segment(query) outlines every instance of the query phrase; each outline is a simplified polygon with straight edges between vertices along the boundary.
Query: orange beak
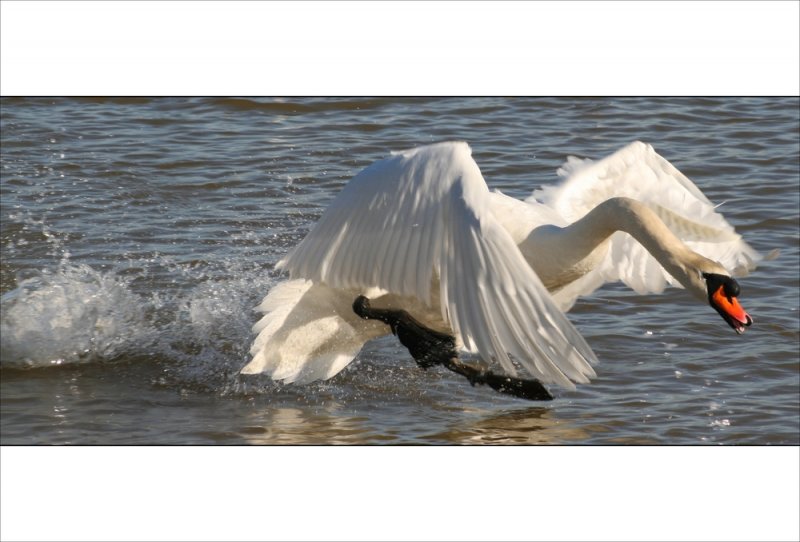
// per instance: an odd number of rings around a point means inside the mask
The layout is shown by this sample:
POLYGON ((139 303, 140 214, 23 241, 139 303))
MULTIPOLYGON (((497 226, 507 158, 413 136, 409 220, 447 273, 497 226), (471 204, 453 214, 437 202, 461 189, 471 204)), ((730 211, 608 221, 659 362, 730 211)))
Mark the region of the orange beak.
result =
POLYGON ((711 304, 723 317, 736 332, 740 334, 744 333, 746 327, 749 327, 752 323, 752 319, 742 307, 739 303, 736 297, 726 295, 723 285, 719 287, 710 297, 711 304))

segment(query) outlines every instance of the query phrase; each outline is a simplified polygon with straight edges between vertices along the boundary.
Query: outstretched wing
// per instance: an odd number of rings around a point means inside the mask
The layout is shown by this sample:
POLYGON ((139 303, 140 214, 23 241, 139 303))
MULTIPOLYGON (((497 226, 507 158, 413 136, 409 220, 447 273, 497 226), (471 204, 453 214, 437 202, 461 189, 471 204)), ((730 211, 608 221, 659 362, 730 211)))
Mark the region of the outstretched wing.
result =
POLYGON ((508 234, 488 210, 489 191, 467 143, 443 143, 397 153, 366 168, 346 185, 305 239, 277 265, 293 277, 326 283, 337 288, 379 288, 395 294, 416 297, 430 305, 432 280, 439 278, 442 316, 460 336, 465 346, 487 359, 495 358, 509 374, 517 374, 509 354, 532 376, 544 382, 574 388, 573 382, 583 383, 595 375, 590 363, 597 362, 593 352, 553 301, 508 234))
MULTIPOLYGON (((649 144, 634 142, 598 162, 570 157, 558 172, 565 180, 559 185, 545 187, 532 195, 527 201, 537 201, 551 208, 567 223, 577 221, 599 204, 612 197, 628 197, 644 203, 658 215, 676 236, 694 251, 721 264, 735 276, 743 276, 753 269, 761 256, 748 245, 693 182, 657 153, 649 144)), ((562 309, 568 309, 578 296, 589 294, 604 283, 620 280, 639 293, 660 293, 668 284, 681 287, 638 242, 626 233, 618 232, 612 238, 608 255, 603 263, 588 274, 554 294, 562 309)))

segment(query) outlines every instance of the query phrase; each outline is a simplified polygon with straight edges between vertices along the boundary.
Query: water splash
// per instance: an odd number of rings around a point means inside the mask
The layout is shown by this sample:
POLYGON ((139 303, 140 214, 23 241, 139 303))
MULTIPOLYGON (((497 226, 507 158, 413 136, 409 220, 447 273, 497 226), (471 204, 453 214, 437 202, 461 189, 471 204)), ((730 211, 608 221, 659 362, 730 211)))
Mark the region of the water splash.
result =
POLYGON ((60 265, 55 272, 45 271, 21 281, 17 288, 4 294, 0 300, 0 362, 4 366, 20 366, 37 367, 111 359, 124 351, 132 344, 147 344, 152 338, 152 330, 146 321, 144 307, 139 297, 132 293, 127 280, 112 273, 102 273, 86 265, 60 265))
POLYGON ((252 309, 271 286, 272 279, 265 273, 240 269, 235 263, 225 263, 224 269, 212 271, 174 263, 165 258, 153 261, 139 273, 130 276, 115 270, 101 271, 84 264, 73 264, 64 259, 55 269, 38 272, 20 281, 17 287, 0 297, 0 362, 3 366, 20 368, 109 361, 122 357, 150 357, 169 366, 169 372, 184 383, 210 384, 217 389, 228 387, 232 378, 245 363, 252 337, 250 329, 256 318, 252 309), (150 280, 153 274, 180 276, 181 288, 174 290, 156 287, 150 280), (138 277, 148 283, 142 294, 132 285, 138 277))
POLYGON ((273 279, 261 271, 241 269, 237 263, 227 263, 222 276, 207 276, 198 281, 195 275, 192 289, 181 292, 168 309, 172 312, 168 324, 163 327, 160 335, 164 340, 159 341, 159 350, 175 360, 173 376, 184 385, 217 392, 223 395, 234 393, 259 393, 258 389, 242 385, 238 372, 249 360, 249 348, 254 338, 251 329, 257 318, 254 308, 272 285, 273 279))

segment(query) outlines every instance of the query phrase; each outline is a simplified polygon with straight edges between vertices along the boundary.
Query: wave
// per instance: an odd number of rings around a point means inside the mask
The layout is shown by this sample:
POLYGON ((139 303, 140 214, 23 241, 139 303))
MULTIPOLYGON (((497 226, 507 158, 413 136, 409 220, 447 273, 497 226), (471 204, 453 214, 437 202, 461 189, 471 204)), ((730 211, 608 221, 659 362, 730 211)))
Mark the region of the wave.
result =
POLYGON ((53 270, 42 271, 20 282, 16 288, 0 297, 0 365, 4 368, 35 368, 88 363, 104 363, 122 359, 150 358, 166 365, 165 372, 183 383, 209 385, 215 389, 230 388, 239 368, 247 362, 248 350, 253 338, 250 329, 257 317, 252 309, 269 288, 272 280, 266 273, 228 268, 225 275, 212 277, 192 267, 162 262, 173 275, 189 275, 189 282, 182 276, 180 282, 191 286, 171 292, 164 287, 137 292, 133 285, 134 279, 115 270, 101 271, 84 264, 63 263, 53 270))
POLYGON ((17 288, 4 294, 0 300, 2 315, 0 322, 0 362, 3 366, 36 367, 86 362, 101 359, 111 359, 126 349, 133 342, 146 343, 153 331, 146 321, 144 307, 139 298, 131 292, 128 282, 112 273, 104 274, 85 265, 65 265, 52 272, 45 271, 22 281, 17 288))
MULTIPOLYGON (((399 101, 388 98, 337 98, 311 99, 259 98, 229 97, 215 97, 203 101, 213 107, 220 107, 239 110, 251 110, 269 113, 289 115, 297 115, 321 112, 352 111, 361 111, 378 109, 399 101)), ((403 98, 404 101, 415 103, 421 100, 416 98, 403 98)))

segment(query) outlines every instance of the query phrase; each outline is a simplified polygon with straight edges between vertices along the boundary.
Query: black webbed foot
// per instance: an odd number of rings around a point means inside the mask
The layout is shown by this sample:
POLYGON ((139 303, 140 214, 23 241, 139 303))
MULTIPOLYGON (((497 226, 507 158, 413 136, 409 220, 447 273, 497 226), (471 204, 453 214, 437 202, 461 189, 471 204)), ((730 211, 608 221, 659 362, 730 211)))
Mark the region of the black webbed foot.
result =
POLYGON ((472 386, 476 384, 487 385, 498 392, 530 400, 552 400, 553 396, 549 392, 537 379, 522 379, 510 376, 497 374, 485 369, 480 369, 461 362, 456 358, 452 358, 444 365, 450 370, 466 377, 472 386))
POLYGON ((540 382, 534 379, 522 379, 493 373, 484 368, 479 368, 459 362, 454 337, 428 328, 416 320, 406 310, 372 309, 366 296, 358 296, 353 303, 353 310, 359 316, 366 319, 376 319, 389 325, 393 333, 408 350, 419 366, 426 369, 435 365, 442 365, 454 372, 466 377, 473 386, 477 384, 487 385, 498 392, 530 400, 552 400, 553 396, 549 392, 540 382))

